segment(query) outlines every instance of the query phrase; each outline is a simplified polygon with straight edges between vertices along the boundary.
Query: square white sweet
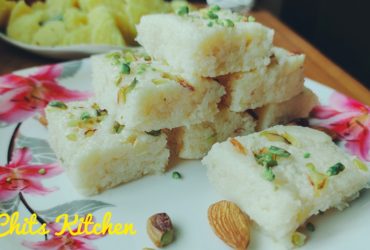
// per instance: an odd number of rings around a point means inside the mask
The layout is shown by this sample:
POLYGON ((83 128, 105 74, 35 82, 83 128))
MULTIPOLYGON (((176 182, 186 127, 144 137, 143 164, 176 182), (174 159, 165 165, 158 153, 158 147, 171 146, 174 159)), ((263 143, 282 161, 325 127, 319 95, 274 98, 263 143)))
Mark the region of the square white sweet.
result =
POLYGON ((52 102, 46 109, 46 115, 48 122, 49 142, 57 157, 66 171, 72 183, 81 194, 88 195, 93 195, 118 185, 124 183, 137 179, 145 175, 165 172, 169 156, 169 152, 165 135, 158 132, 149 134, 128 129, 118 123, 115 119, 113 114, 106 110, 91 102, 80 102, 64 104, 52 102))
POLYGON ((130 128, 134 128, 141 131, 145 131, 158 130, 164 128, 172 128, 200 123, 204 121, 211 120, 218 111, 217 106, 225 92, 224 88, 214 80, 191 76, 185 76, 178 74, 167 65, 157 61, 153 61, 150 56, 145 56, 142 52, 135 50, 124 50, 126 51, 115 52, 101 56, 96 56, 92 58, 93 77, 93 85, 96 96, 96 100, 104 107, 116 113, 118 121, 130 128))
POLYGON ((309 89, 305 88, 303 92, 292 98, 286 101, 279 103, 273 104, 269 104, 255 110, 256 114, 258 118, 257 123, 257 131, 260 131, 278 124, 285 124, 297 118, 307 118, 312 109, 319 103, 316 95, 309 89))
POLYGON ((137 40, 146 50, 151 55, 157 59, 165 61, 174 68, 182 72, 207 77, 214 77, 231 73, 252 70, 269 64, 274 31, 258 23, 243 16, 233 13, 229 10, 219 10, 212 7, 193 12, 178 14, 159 14, 143 16, 140 23, 137 27, 138 33, 137 40))
POLYGON ((256 123, 253 117, 246 112, 241 113, 237 113, 230 111, 227 109, 222 109, 215 117, 213 121, 200 123, 195 125, 173 129, 169 135, 169 140, 172 144, 173 150, 181 159, 202 159, 208 152, 214 143, 225 141, 227 138, 236 136, 249 134, 255 131, 256 123))
POLYGON ((224 85, 227 91, 227 95, 223 98, 223 102, 234 112, 241 112, 250 109, 254 109, 270 103, 279 103, 290 99, 303 91, 304 85, 303 65, 305 56, 293 54, 281 48, 274 47, 272 50, 271 63, 267 66, 260 69, 262 70, 253 70, 246 72, 241 72, 223 76, 218 78, 219 82, 224 85))
POLYGON ((308 128, 295 126, 276 126, 262 132, 234 138, 222 143, 216 143, 202 162, 207 168, 209 180, 226 199, 236 202, 260 227, 276 240, 285 243, 288 247, 292 245, 292 237, 296 237, 296 229, 306 221, 310 216, 333 207, 342 209, 349 205, 346 203, 359 196, 359 191, 367 186, 370 177, 369 172, 365 164, 355 157, 351 157, 334 144, 329 136, 319 131, 308 128))

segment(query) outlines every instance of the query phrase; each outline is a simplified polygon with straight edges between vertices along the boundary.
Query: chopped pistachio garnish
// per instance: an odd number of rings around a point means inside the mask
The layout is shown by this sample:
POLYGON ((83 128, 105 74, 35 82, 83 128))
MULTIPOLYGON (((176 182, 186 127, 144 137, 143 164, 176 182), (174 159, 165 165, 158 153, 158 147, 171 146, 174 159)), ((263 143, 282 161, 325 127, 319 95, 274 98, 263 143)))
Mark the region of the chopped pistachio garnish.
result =
POLYGON ((131 51, 126 51, 128 52, 125 52, 124 56, 124 60, 128 63, 132 62, 137 60, 135 56, 131 51))
POLYGON ((113 132, 117 134, 121 133, 125 126, 123 125, 122 125, 116 121, 115 120, 113 127, 113 132))
POLYGON ((357 158, 356 157, 353 161, 357 168, 363 171, 368 172, 368 168, 365 163, 360 160, 357 158))
POLYGON ((108 111, 105 109, 96 109, 96 114, 98 117, 103 116, 104 116, 108 115, 108 111))
POLYGON ((227 27, 234 27, 235 25, 233 21, 229 19, 225 19, 227 20, 224 20, 224 25, 227 27))
POLYGON ((82 113, 80 117, 81 120, 87 120, 91 119, 91 115, 87 112, 86 111, 82 113))
POLYGON ((307 158, 305 159, 310 158, 311 154, 309 152, 305 152, 307 153, 304 153, 304 158, 307 158))
POLYGON ((48 105, 52 107, 57 108, 64 110, 68 109, 68 106, 64 103, 60 101, 50 101, 48 105))
POLYGON ((176 171, 172 173, 172 178, 175 179, 182 179, 182 175, 178 172, 176 171))
POLYGON ((311 232, 314 232, 315 231, 315 227, 314 224, 313 224, 310 222, 309 221, 306 225, 306 229, 311 232))
POLYGON ((266 138, 267 140, 272 141, 282 142, 285 143, 289 144, 291 143, 282 136, 273 131, 263 131, 259 134, 262 136, 266 138))
POLYGON ((255 154, 255 158, 258 164, 263 166, 266 167, 273 167, 278 165, 278 163, 276 160, 276 155, 273 154, 264 148, 259 153, 255 154))
POLYGON ((130 85, 123 87, 120 88, 118 92, 117 100, 118 104, 124 104, 126 102, 127 96, 130 92, 134 89, 138 82, 136 78, 131 82, 131 84, 130 85))
POLYGON ((115 85, 118 86, 121 82, 123 78, 123 75, 121 74, 119 74, 114 80, 115 85))
POLYGON ((147 55, 145 55, 144 58, 145 61, 151 61, 152 60, 151 56, 147 55))
POLYGON ((91 105, 91 109, 92 108, 96 110, 100 109, 100 106, 95 102, 91 105))
POLYGON ((254 156, 258 164, 263 166, 264 168, 263 176, 266 180, 270 181, 274 181, 275 179, 275 175, 272 170, 272 167, 274 167, 278 165, 277 161, 278 157, 288 158, 291 154, 287 151, 281 148, 274 146, 270 146, 269 150, 266 148, 262 148, 258 153, 254 153, 254 156))
POLYGON ((187 6, 181 6, 176 12, 178 15, 183 16, 189 14, 189 7, 187 6))
POLYGON ((130 65, 129 67, 129 63, 122 63, 121 66, 120 72, 123 74, 130 74, 131 70, 130 65))
POLYGON ((299 147, 301 145, 298 139, 297 139, 293 136, 291 134, 285 133, 282 135, 287 142, 288 140, 288 144, 289 144, 299 147))
POLYGON ((68 121, 67 126, 70 127, 75 127, 79 125, 80 121, 81 120, 70 120, 72 121, 68 121))
POLYGON ((266 166, 263 173, 263 177, 267 180, 271 182, 275 180, 275 174, 273 172, 271 167, 268 167, 266 166))
POLYGON ((73 141, 77 141, 77 135, 73 133, 69 134, 66 136, 68 140, 73 141))
POLYGON ((219 16, 212 11, 210 9, 210 12, 209 10, 207 14, 208 18, 215 20, 219 18, 219 16))
POLYGON ((341 163, 339 162, 332 166, 327 170, 327 175, 332 176, 338 175, 341 172, 345 169, 345 166, 341 163))
POLYGON ((304 245, 305 244, 306 236, 303 234, 299 232, 294 232, 291 239, 294 246, 299 247, 304 245))
POLYGON ((90 137, 94 135, 96 131, 96 129, 89 129, 85 131, 84 134, 86 137, 90 137))
POLYGON ((147 134, 153 136, 160 136, 161 134, 161 130, 152 130, 154 131, 144 132, 147 134))
POLYGON ((119 52, 115 52, 111 54, 108 54, 106 57, 111 60, 111 64, 113 65, 117 65, 121 62, 120 61, 121 56, 119 52))
POLYGON ((215 11, 216 12, 221 10, 221 7, 217 5, 214 5, 210 7, 211 12, 212 11, 215 11))
POLYGON ((323 174, 316 170, 316 168, 314 164, 312 163, 307 163, 306 166, 310 171, 310 174, 308 175, 308 179, 310 183, 313 187, 316 193, 318 194, 318 192, 326 187, 328 179, 327 175, 323 174))
POLYGON ((120 57, 120 53, 118 52, 114 52, 106 54, 106 56, 105 57, 109 59, 112 58, 119 58, 120 57))
POLYGON ((45 175, 46 173, 46 169, 44 168, 40 168, 42 169, 39 169, 38 173, 41 175, 45 175))
POLYGON ((255 22, 256 21, 255 17, 251 16, 249 16, 247 20, 249 21, 247 22, 255 22))
POLYGON ((146 71, 149 66, 148 64, 144 63, 143 63, 139 65, 137 70, 137 74, 142 74, 146 71))
POLYGON ((156 85, 158 85, 163 84, 168 82, 168 80, 166 79, 161 78, 159 79, 152 79, 152 82, 156 85))
POLYGON ((270 146, 269 151, 271 153, 278 156, 286 158, 290 156, 291 154, 287 151, 281 148, 274 146, 270 146))

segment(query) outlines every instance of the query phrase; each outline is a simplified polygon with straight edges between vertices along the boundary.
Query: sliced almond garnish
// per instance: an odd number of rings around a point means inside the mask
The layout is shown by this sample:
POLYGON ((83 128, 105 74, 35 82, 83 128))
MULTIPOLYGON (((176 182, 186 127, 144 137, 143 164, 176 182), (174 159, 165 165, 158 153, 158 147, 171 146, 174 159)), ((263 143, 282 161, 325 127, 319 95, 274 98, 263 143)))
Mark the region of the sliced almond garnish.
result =
POLYGON ((230 141, 231 143, 238 152, 242 154, 247 155, 247 150, 237 139, 233 138, 231 138, 230 141))

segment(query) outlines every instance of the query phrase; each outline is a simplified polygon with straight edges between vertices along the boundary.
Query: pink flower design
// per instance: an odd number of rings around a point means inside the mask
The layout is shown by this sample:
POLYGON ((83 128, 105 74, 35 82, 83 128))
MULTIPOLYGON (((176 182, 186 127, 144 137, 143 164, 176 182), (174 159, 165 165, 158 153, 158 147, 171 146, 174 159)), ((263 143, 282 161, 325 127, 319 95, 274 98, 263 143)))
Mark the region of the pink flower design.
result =
POLYGON ((59 174, 64 171, 56 164, 32 165, 30 162, 32 158, 30 150, 26 148, 18 149, 13 153, 11 162, 5 166, 0 166, 0 201, 9 200, 13 198, 21 192, 32 194, 44 195, 48 193, 57 190, 54 188, 47 188, 42 185, 41 180, 45 178, 49 178, 59 174))
POLYGON ((82 100, 91 96, 91 94, 68 89, 60 85, 57 80, 63 69, 61 65, 47 65, 39 68, 37 72, 26 77, 13 74, 10 74, 0 77, 0 121, 8 123, 15 123, 20 122, 32 116, 36 113, 43 113, 44 109, 50 101, 56 100, 63 101, 82 100))
MULTIPOLYGON (((100 235, 81 235, 73 236, 70 232, 66 232, 60 236, 55 236, 55 233, 60 231, 62 227, 56 223, 52 223, 48 224, 49 231, 50 229, 50 234, 51 238, 47 240, 38 242, 32 242, 24 241, 23 244, 25 247, 36 250, 97 250, 89 241, 95 240, 106 236, 106 234, 100 235)), ((81 227, 81 231, 83 231, 85 227, 84 223, 81 227)), ((73 229, 74 233, 78 230, 77 229, 73 229)))
POLYGON ((311 122, 315 125, 327 128, 337 133, 342 140, 346 141, 345 146, 348 151, 358 156, 363 160, 370 161, 370 119, 370 107, 363 104, 340 93, 333 93, 329 100, 330 106, 317 106, 312 112, 312 117, 317 118, 311 122))

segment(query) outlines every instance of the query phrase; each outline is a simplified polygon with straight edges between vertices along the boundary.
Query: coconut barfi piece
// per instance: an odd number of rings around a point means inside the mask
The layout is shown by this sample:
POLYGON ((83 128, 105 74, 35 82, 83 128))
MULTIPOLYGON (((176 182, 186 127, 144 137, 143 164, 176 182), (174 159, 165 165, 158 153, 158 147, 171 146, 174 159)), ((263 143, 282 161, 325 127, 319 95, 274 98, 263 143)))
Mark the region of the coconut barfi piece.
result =
POLYGON ((251 134, 247 136, 232 138, 225 142, 215 144, 202 162, 207 168, 209 180, 228 200, 236 202, 260 227, 276 240, 291 246, 305 236, 295 231, 311 216, 333 207, 340 209, 346 207, 348 202, 358 196, 360 190, 366 187, 370 177, 367 166, 357 158, 349 156, 332 142, 331 138, 324 133, 307 127, 289 126, 276 126, 262 132, 251 134))
POLYGON ((302 92, 304 87, 304 80, 303 67, 305 56, 303 55, 292 54, 284 49, 273 47, 272 52, 271 61, 269 65, 261 70, 253 70, 246 72, 240 72, 219 77, 218 78, 219 82, 227 89, 227 95, 223 98, 223 102, 234 112, 241 112, 248 109, 254 109, 270 103, 278 103, 288 100, 302 92))
POLYGON ((229 10, 222 10, 217 7, 212 7, 189 13, 183 9, 177 14, 157 14, 144 16, 137 27, 138 33, 137 40, 146 50, 151 55, 156 59, 163 60, 179 71, 206 77, 214 77, 235 72, 246 71, 258 68, 269 64, 274 31, 254 21, 254 18, 248 18, 232 12, 229 10))
POLYGON ((295 119, 300 118, 304 118, 308 117, 311 111, 319 102, 317 96, 309 89, 305 87, 304 91, 291 99, 280 103, 273 104, 269 104, 255 110, 256 116, 258 117, 257 122, 257 131, 260 131, 278 124, 285 124, 295 119))
POLYGON ((159 131, 155 133, 148 133, 127 129, 116 121, 114 115, 103 109, 95 103, 87 102, 79 102, 66 104, 59 102, 52 102, 46 109, 46 115, 48 122, 49 142, 57 157, 66 171, 72 183, 78 191, 84 195, 93 195, 118 185, 124 183, 137 179, 145 175, 165 172, 169 156, 169 151, 167 148, 166 136, 159 131))
POLYGON ((96 96, 96 100, 104 107, 116 113, 118 122, 125 125, 129 128, 133 128, 143 131, 147 131, 158 130, 164 128, 172 128, 200 123, 206 121, 211 120, 218 111, 218 104, 225 92, 224 87, 214 80, 191 76, 185 76, 178 74, 167 65, 158 61, 154 61, 148 56, 144 56, 140 51, 130 50, 125 51, 115 52, 102 56, 96 56, 92 58, 93 78, 93 85, 96 96))
POLYGON ((169 135, 170 141, 174 142, 175 151, 178 156, 183 159, 202 159, 208 152, 214 143, 224 141, 228 138, 240 135, 246 135, 255 131, 256 123, 253 117, 246 112, 240 113, 236 113, 223 108, 215 117, 213 121, 205 122, 185 127, 180 127, 173 130, 169 135))

